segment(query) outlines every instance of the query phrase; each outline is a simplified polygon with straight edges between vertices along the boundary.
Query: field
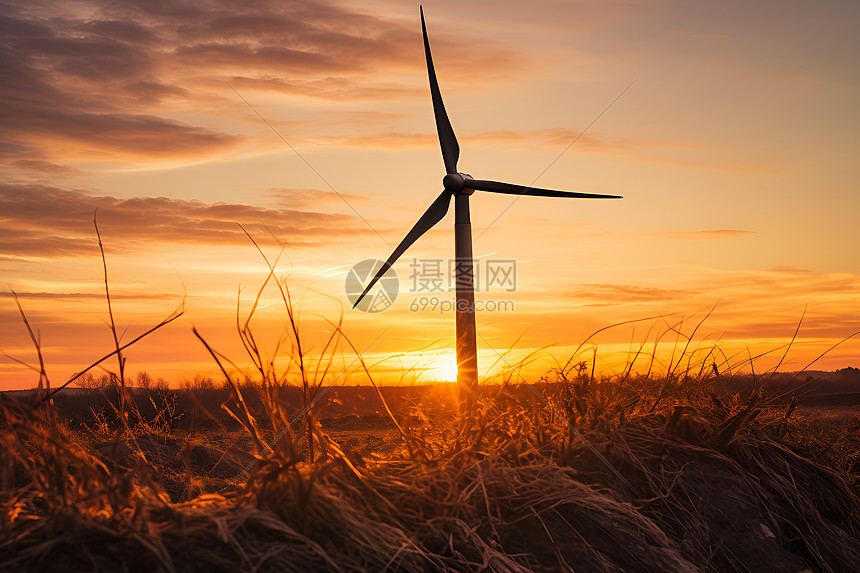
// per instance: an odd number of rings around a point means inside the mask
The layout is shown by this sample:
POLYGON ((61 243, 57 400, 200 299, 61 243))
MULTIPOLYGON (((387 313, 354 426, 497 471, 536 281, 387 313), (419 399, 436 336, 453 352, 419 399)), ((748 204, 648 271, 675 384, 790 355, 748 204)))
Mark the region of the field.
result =
MULTIPOLYGON (((670 327, 677 341, 667 360, 638 349, 614 375, 594 375, 595 346, 591 364, 575 354, 539 380, 524 380, 515 364, 482 384, 468 409, 454 384, 382 386, 336 322, 314 361, 309 358, 285 281, 275 280, 286 310, 288 350, 278 363, 260 352, 250 324, 262 291, 275 275, 273 265, 245 322, 236 324, 252 367, 244 373, 194 331, 224 375, 221 381, 200 377, 173 389, 145 374, 128 379, 123 351, 136 340, 122 347, 111 320, 116 348, 59 387, 50 387, 36 336, 20 310, 40 359, 38 388, 0 396, 0 570, 41 571, 683 571, 858 571, 860 562, 860 371, 779 373, 779 364, 763 372, 752 358, 728 358, 712 343, 670 327), (340 385, 337 354, 348 346, 356 356, 359 385, 340 385), (87 372, 114 356, 119 370, 97 379, 87 372)), ((182 315, 181 307, 144 336, 182 315)))
POLYGON ((576 376, 536 385, 490 385, 483 387, 474 416, 458 416, 452 385, 338 388, 329 392, 303 417, 300 387, 280 388, 283 413, 272 416, 263 389, 252 385, 126 391, 132 410, 126 427, 111 409, 113 390, 71 390, 37 406, 38 392, 3 397, 0 425, 3 519, 0 567, 4 570, 245 571, 848 571, 860 569, 860 412, 854 395, 794 397, 773 391, 785 384, 749 386, 749 378, 712 376, 680 382, 657 377, 594 381, 580 370, 576 376), (309 419, 315 458, 309 457, 307 428, 309 419))

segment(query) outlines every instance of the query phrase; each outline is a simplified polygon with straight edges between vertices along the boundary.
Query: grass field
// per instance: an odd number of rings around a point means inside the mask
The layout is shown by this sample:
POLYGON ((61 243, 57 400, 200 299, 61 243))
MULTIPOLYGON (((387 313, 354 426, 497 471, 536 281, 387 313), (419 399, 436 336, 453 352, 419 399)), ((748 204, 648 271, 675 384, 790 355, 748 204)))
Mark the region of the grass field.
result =
MULTIPOLYGON (((485 386, 475 417, 458 419, 450 386, 384 390, 388 411, 371 387, 328 396, 334 408, 349 395, 368 411, 326 417, 322 407, 311 420, 316 459, 309 460, 304 421, 290 429, 276 418, 266 418, 265 399, 252 400, 253 388, 244 388, 246 417, 173 411, 173 423, 141 414, 124 430, 118 419, 80 411, 82 401, 99 402, 91 391, 33 407, 32 396, 4 397, 0 424, 3 520, 0 566, 3 570, 208 571, 432 571, 848 571, 860 569, 860 410, 855 406, 795 403, 767 405, 767 392, 727 393, 715 377, 667 394, 665 379, 631 379, 624 387, 583 377, 540 387, 550 404, 544 405, 521 386, 485 386)), ((227 408, 234 396, 211 389, 188 402, 192 390, 169 392, 170 400, 217 412, 206 404, 224 398, 227 408)), ((129 393, 139 403, 143 392, 129 393)))
MULTIPOLYGON (((462 410, 454 385, 381 386, 336 322, 316 361, 309 361, 285 282, 276 281, 287 312, 288 367, 276 373, 274 358, 261 355, 249 325, 257 303, 238 329, 252 367, 242 376, 195 331, 224 374, 223 383, 202 378, 177 390, 138 375, 144 388, 129 387, 121 343, 114 327, 115 350, 59 387, 50 387, 41 354, 37 389, 0 396, 0 570, 7 571, 718 571, 860 571, 860 378, 857 371, 784 373, 756 370, 753 357, 736 362, 676 327, 677 347, 666 361, 638 350, 617 374, 601 376, 575 355, 538 381, 518 380, 516 365, 481 385, 474 410, 462 410), (336 386, 335 356, 346 345, 355 351, 361 386, 336 386), (83 374, 113 356, 119 370, 98 384, 83 374)), ((180 308, 144 335, 178 318, 180 308)))

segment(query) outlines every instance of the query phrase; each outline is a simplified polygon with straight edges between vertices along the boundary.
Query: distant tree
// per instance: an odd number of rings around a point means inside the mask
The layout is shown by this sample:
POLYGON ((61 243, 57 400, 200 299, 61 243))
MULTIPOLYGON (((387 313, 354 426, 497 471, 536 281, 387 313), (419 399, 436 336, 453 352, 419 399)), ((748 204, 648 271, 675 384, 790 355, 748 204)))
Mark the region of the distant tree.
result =
POLYGON ((153 386, 154 380, 146 371, 141 371, 137 373, 137 374, 134 386, 145 390, 149 390, 153 386))
POLYGON ((199 374, 195 374, 192 380, 185 380, 182 385, 186 390, 203 391, 212 390, 216 388, 216 385, 213 379, 199 374))
POLYGON ((78 378, 75 383, 79 388, 94 390, 103 389, 107 387, 111 384, 111 380, 108 375, 94 376, 90 371, 84 375, 78 378))

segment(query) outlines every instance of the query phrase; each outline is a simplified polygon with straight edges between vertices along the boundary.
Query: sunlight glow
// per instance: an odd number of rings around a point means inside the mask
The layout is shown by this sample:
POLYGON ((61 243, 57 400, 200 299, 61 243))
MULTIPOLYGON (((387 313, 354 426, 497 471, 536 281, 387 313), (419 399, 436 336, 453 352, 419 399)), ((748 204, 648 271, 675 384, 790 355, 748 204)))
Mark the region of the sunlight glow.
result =
POLYGON ((432 380, 456 383, 458 370, 455 354, 453 352, 440 355, 432 362, 432 367, 427 374, 428 378, 432 380))

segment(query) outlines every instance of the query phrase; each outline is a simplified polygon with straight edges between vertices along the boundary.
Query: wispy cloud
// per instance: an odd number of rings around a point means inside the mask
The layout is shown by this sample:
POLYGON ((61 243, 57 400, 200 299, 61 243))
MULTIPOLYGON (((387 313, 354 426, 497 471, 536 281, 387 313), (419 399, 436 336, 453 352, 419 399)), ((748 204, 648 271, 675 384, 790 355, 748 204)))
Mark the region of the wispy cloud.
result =
POLYGON ((328 206, 335 204, 342 204, 345 199, 351 204, 365 200, 367 198, 359 194, 339 193, 329 190, 311 189, 273 188, 267 190, 267 194, 274 199, 279 206, 294 209, 313 207, 328 206))
MULTIPOLYGON (((219 0, 203 4, 178 0, 159 2, 119 2, 94 10, 67 3, 5 5, 0 27, 4 40, 0 50, 0 93, 5 105, 0 130, 0 157, 23 169, 59 174, 65 160, 183 159, 209 157, 235 148, 243 138, 224 131, 218 120, 225 100, 233 98, 224 89, 223 80, 231 81, 239 89, 272 91, 334 99, 402 98, 426 96, 426 86, 380 79, 388 72, 414 71, 417 81, 423 64, 416 23, 365 14, 345 6, 303 1, 238 3, 219 0)), ((446 81, 493 80, 481 70, 523 71, 518 55, 491 42, 478 43, 469 38, 453 36, 440 29, 433 39, 438 58, 445 61, 446 81)))
POLYGON ((371 84, 360 78, 328 77, 305 79, 274 77, 257 77, 235 76, 229 82, 238 90, 269 91, 286 94, 307 96, 331 100, 371 100, 376 101, 394 99, 414 99, 426 97, 426 88, 417 86, 387 82, 371 84))
POLYGON ((54 175, 71 176, 80 175, 84 172, 68 166, 58 164, 43 160, 35 159, 20 159, 13 162, 16 166, 32 172, 36 172, 47 175, 54 175))
MULTIPOLYGON (((123 108, 107 85, 102 97, 93 97, 90 85, 64 86, 65 82, 73 83, 73 76, 87 71, 76 66, 69 69, 64 62, 69 56, 26 52, 25 46, 16 45, 12 38, 14 48, 0 47, 0 58, 3 62, 1 93, 5 104, 4 116, 0 128, 0 134, 6 142, 1 151, 2 157, 16 161, 39 161, 26 167, 52 165, 52 156, 101 158, 134 156, 163 158, 196 157, 226 150, 240 141, 238 137, 151 114, 136 113, 123 108), (42 60, 56 60, 53 70, 45 68, 42 60)), ((101 75, 107 63, 99 62, 91 64, 101 75)), ((87 80, 94 81, 98 79, 95 71, 87 80)), ((48 43, 55 51, 65 49, 48 43)), ((134 62, 128 62, 129 68, 134 68, 134 62)))
MULTIPOLYGON (((360 236, 373 232, 356 224, 352 217, 291 208, 265 208, 233 203, 208 203, 159 197, 138 197, 125 199, 104 195, 92 195, 82 191, 30 184, 0 184, 0 250, 8 257, 93 255, 94 249, 92 222, 93 212, 98 208, 99 224, 104 235, 132 250, 150 242, 216 245, 247 244, 247 239, 235 223, 239 223, 267 244, 276 236, 288 246, 304 246, 335 242, 344 237, 360 236)), ((306 195, 305 205, 313 203, 306 195)))
MULTIPOLYGON (((99 292, 90 293, 82 292, 20 292, 16 291, 14 294, 18 299, 73 301, 96 300, 105 300, 105 292, 99 292)), ((176 294, 166 294, 144 293, 138 292, 131 294, 111 291, 111 300, 172 300, 176 298, 176 294)), ((13 298, 12 292, 0 291, 0 298, 13 298)))
POLYGON ((676 289, 667 289, 652 287, 632 285, 602 284, 586 284, 570 293, 571 297, 593 301, 598 301, 603 304, 621 304, 676 300, 689 297, 698 293, 694 290, 676 289))
POLYGON ((667 232, 661 233, 657 233, 656 236, 667 238, 691 240, 722 239, 737 238, 757 234, 753 231, 730 229, 709 229, 705 230, 667 232))
POLYGON ((584 301, 587 306, 616 306, 630 314, 630 309, 643 306, 663 312, 676 312, 686 316, 717 304, 714 316, 709 322, 710 326, 732 331, 733 335, 755 338, 780 335, 789 336, 799 320, 804 307, 808 305, 808 319, 804 328, 806 335, 843 337, 860 328, 860 275, 852 273, 826 273, 796 268, 780 268, 758 271, 729 271, 699 268, 695 277, 685 277, 668 273, 660 282, 637 285, 623 284, 581 284, 569 292, 568 301, 584 301), (674 284, 670 289, 663 286, 670 279, 674 284))
MULTIPOLYGON (((458 133, 458 140, 468 144, 488 144, 508 146, 525 145, 537 145, 556 148, 562 148, 578 137, 577 149, 583 152, 600 153, 620 153, 635 150, 653 150, 657 148, 682 148, 691 147, 689 143, 642 141, 607 136, 595 133, 588 133, 581 135, 584 127, 546 128, 526 130, 496 130, 458 133)), ((384 132, 361 135, 346 135, 338 137, 320 137, 315 140, 327 144, 348 145, 362 147, 376 147, 393 148, 438 146, 437 134, 430 132, 419 133, 413 132, 384 132)))

